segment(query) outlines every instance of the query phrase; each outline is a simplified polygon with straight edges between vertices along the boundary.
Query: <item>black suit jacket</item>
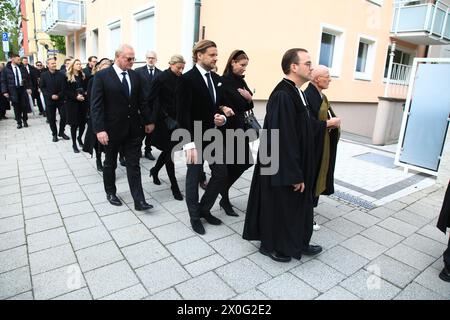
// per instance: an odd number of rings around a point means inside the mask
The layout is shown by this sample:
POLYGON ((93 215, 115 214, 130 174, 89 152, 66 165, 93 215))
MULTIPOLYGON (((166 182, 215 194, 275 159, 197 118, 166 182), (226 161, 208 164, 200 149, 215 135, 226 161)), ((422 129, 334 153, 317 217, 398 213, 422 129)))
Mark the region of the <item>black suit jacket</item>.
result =
POLYGON ((150 124, 150 117, 142 82, 138 74, 132 70, 128 71, 131 83, 131 96, 127 97, 123 91, 121 81, 112 67, 106 69, 99 71, 94 77, 91 96, 91 112, 92 124, 94 133, 106 131, 111 141, 121 142, 128 137, 133 138, 143 136, 144 132, 143 124, 150 124))
MULTIPOLYGON (((19 92, 16 87, 15 79, 15 75, 12 67, 11 62, 8 62, 2 73, 1 84, 1 89, 2 93, 8 93, 10 96, 9 100, 13 103, 19 103, 20 99, 19 92)), ((27 71, 23 66, 24 65, 19 65, 18 67, 22 77, 22 84, 25 89, 32 89, 31 79, 27 71)))
POLYGON ((66 79, 63 74, 57 71, 53 74, 48 71, 42 73, 40 80, 40 88, 44 97, 46 105, 61 105, 64 101, 64 94, 66 79), (52 95, 58 95, 59 99, 57 100, 52 100, 52 95))
POLYGON ((150 81, 150 76, 149 74, 147 65, 143 65, 145 66, 137 68, 135 70, 141 78, 144 87, 145 93, 148 97, 150 95, 150 91, 152 81, 153 81, 160 75, 161 75, 162 71, 159 69, 155 67, 153 78, 153 79, 154 80, 150 81))
MULTIPOLYGON (((177 116, 177 120, 180 127, 188 130, 191 135, 191 142, 194 138, 194 121, 202 121, 202 135, 207 130, 215 127, 214 120, 214 116, 216 113, 220 113, 219 108, 223 103, 223 97, 220 78, 216 73, 211 72, 212 81, 216 91, 216 103, 212 100, 205 81, 199 70, 194 66, 191 70, 181 76, 175 95, 175 100, 177 116)), ((203 142, 203 146, 207 145, 203 142)))

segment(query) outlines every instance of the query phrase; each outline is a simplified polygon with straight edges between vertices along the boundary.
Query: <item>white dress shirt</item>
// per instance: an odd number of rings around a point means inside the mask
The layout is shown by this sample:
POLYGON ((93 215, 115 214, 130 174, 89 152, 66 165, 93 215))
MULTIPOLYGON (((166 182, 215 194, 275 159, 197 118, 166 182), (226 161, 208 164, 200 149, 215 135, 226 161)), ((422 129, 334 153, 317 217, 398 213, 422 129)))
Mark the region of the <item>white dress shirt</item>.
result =
POLYGON ((17 78, 17 75, 15 74, 18 74, 19 83, 18 84, 16 83, 16 86, 22 86, 22 77, 19 66, 18 66, 14 64, 12 64, 12 68, 14 73, 15 79, 15 83, 17 78))
POLYGON ((131 95, 131 82, 128 71, 127 70, 123 70, 119 68, 115 63, 113 66, 113 67, 121 83, 123 78, 122 72, 126 72, 125 78, 128 83, 130 97, 131 95))

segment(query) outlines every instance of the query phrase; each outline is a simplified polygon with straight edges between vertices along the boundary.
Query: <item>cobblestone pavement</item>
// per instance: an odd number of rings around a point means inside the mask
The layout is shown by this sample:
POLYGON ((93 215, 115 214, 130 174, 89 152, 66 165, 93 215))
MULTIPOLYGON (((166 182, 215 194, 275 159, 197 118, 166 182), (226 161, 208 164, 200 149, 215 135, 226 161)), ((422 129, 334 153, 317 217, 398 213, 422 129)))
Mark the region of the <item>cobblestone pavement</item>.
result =
MULTIPOLYGON (((437 230, 435 226, 445 190, 424 177, 399 175, 399 168, 389 168, 389 154, 346 141, 341 141, 336 174, 338 195, 331 198, 323 197, 316 211, 316 219, 322 228, 314 233, 312 241, 324 247, 324 252, 313 258, 307 257, 286 264, 278 263, 258 253, 259 242, 246 242, 241 236, 252 171, 246 172, 231 191, 232 202, 238 209, 239 217, 228 217, 215 205, 212 213, 224 221, 222 226, 205 225, 207 235, 199 236, 191 230, 185 202, 173 200, 165 171, 161 171, 162 186, 156 186, 149 180, 148 171, 155 163, 145 159, 141 161, 143 185, 147 200, 156 207, 148 213, 135 212, 124 169, 119 166, 117 173, 118 196, 127 204, 121 207, 113 207, 106 202, 101 175, 95 168, 95 159, 84 153, 74 154, 68 141, 51 142, 50 130, 43 117, 31 116, 28 128, 17 130, 10 111, 10 119, 0 121, 0 299, 356 299, 450 299, 450 284, 439 280, 438 275, 443 266, 442 255, 449 238, 437 230)), ((180 159, 175 166, 182 187, 186 170, 180 159)))

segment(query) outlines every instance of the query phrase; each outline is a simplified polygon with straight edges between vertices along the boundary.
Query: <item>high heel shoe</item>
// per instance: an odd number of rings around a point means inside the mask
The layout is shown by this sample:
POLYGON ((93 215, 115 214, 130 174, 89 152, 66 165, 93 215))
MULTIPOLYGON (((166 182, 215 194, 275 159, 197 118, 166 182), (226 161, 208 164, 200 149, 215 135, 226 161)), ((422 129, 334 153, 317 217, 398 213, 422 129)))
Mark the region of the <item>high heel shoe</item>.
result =
POLYGON ((73 149, 74 153, 80 153, 80 152, 77 146, 75 145, 73 145, 73 149))
POLYGON ((80 136, 79 138, 78 136, 77 140, 81 148, 82 147, 84 146, 84 145, 80 136))
POLYGON ((240 216, 234 211, 232 206, 230 202, 228 201, 224 201, 222 198, 219 203, 219 204, 222 210, 223 208, 225 212, 228 216, 232 216, 237 217, 240 216))
POLYGON ((184 199, 184 198, 181 192, 178 187, 171 187, 172 192, 175 199, 181 201, 184 199))
POLYGON ((153 183, 156 185, 161 185, 161 181, 159 180, 158 175, 152 170, 155 168, 151 168, 153 169, 150 169, 150 173, 149 176, 153 178, 153 183))

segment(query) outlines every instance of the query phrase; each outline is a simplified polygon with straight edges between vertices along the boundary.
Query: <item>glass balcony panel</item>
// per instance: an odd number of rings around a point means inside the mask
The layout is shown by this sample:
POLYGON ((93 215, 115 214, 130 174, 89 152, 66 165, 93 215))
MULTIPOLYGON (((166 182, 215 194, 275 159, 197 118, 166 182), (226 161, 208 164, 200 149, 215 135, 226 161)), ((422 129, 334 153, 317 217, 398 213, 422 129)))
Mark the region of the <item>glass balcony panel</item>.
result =
MULTIPOLYGON (((424 30, 424 28, 427 16, 428 9, 428 5, 419 5, 416 6, 396 8, 396 12, 395 19, 393 27, 394 27, 394 31, 401 32, 407 32, 420 31, 424 30), (398 14, 398 10, 400 10, 400 14, 398 14), (398 24, 397 23, 397 18, 399 19, 398 24), (396 26, 398 28, 395 30, 396 26)), ((428 25, 427 30, 431 27, 428 25)))

